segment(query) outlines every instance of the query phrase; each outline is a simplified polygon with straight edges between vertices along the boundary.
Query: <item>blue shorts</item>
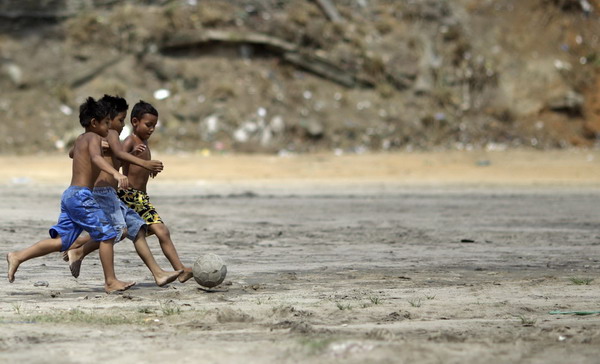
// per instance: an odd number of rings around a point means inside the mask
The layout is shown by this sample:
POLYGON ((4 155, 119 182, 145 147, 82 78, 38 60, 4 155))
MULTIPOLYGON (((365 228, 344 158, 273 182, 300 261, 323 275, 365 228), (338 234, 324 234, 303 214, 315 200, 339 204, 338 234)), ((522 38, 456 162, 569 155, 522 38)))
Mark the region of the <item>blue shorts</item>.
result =
POLYGON ((125 205, 119 198, 114 188, 110 187, 95 187, 93 190, 93 196, 106 216, 111 220, 111 223, 117 234, 116 242, 122 240, 124 231, 127 230, 127 236, 130 240, 134 241, 141 228, 146 226, 146 224, 139 214, 125 205))
POLYGON ((91 189, 86 187, 75 186, 71 186, 63 192, 61 200, 61 212, 57 224, 51 227, 49 231, 51 238, 61 237, 62 243, 61 252, 70 248, 70 247, 83 230, 87 231, 94 240, 100 242, 116 238, 117 235, 109 220, 93 197, 91 189))

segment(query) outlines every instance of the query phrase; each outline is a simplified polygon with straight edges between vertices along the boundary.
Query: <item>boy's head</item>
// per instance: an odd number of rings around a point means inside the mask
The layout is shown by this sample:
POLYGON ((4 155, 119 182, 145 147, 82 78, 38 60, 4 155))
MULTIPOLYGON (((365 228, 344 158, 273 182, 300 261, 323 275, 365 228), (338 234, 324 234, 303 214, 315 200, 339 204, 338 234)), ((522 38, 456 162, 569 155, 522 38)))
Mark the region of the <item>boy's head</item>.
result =
POLYGON ((142 100, 136 103, 132 109, 131 116, 131 121, 133 128, 133 133, 143 140, 147 140, 151 136, 155 129, 158 121, 158 113, 156 109, 150 104, 142 100))
POLYGON ((88 97, 80 106, 79 119, 82 126, 88 131, 93 131, 102 136, 106 136, 108 132, 108 125, 109 109, 105 103, 96 101, 92 97, 88 97))
POLYGON ((124 126, 128 108, 128 105, 125 99, 123 97, 107 95, 106 94, 98 101, 103 103, 108 106, 109 110, 110 125, 110 129, 116 130, 120 134, 124 126))

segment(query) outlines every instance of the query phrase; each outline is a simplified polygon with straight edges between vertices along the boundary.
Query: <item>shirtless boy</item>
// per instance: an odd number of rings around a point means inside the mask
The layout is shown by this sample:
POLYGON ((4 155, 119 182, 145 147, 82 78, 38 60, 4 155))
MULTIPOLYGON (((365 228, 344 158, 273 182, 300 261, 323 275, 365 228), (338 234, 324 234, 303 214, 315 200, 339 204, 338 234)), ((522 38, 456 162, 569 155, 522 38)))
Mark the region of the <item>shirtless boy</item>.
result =
MULTIPOLYGON (((178 279, 182 283, 193 277, 192 268, 184 266, 180 259, 170 236, 170 232, 149 200, 146 190, 149 177, 155 175, 146 169, 130 163, 123 162, 123 171, 129 178, 131 188, 118 190, 118 195, 123 202, 138 213, 148 225, 149 233, 157 235, 161 249, 175 270, 183 270, 178 279)), ((150 161, 151 155, 148 140, 154 131, 158 121, 158 112, 153 106, 141 100, 133 108, 131 114, 131 121, 133 128, 132 134, 124 140, 123 149, 128 153, 135 152, 139 158, 150 161)))
MULTIPOLYGON (((116 241, 120 241, 125 236, 132 240, 139 256, 151 272, 158 286, 163 286, 177 279, 182 271, 167 272, 161 269, 155 260, 145 238, 147 228, 146 224, 137 213, 126 206, 119 199, 116 192, 117 188, 117 181, 109 174, 101 172, 95 182, 93 190, 93 196, 111 222, 117 233, 116 241)), ((104 154, 104 160, 118 171, 122 160, 138 165, 154 173, 160 172, 163 168, 162 161, 143 160, 123 151, 119 136, 123 128, 128 106, 124 98, 105 95, 99 102, 105 104, 109 109, 109 117, 110 121, 108 134, 106 138, 109 147, 104 154)), ((100 243, 87 236, 78 238, 74 246, 82 247, 68 250, 67 255, 72 275, 78 277, 82 261, 86 255, 99 248, 100 243)))
POLYGON ((96 240, 100 242, 99 253, 105 280, 104 290, 108 293, 127 290, 136 283, 117 280, 114 270, 114 257, 113 245, 117 234, 98 204, 94 199, 92 193, 92 188, 99 174, 102 170, 116 180, 118 185, 123 188, 128 188, 128 178, 120 173, 103 159, 101 145, 101 140, 108 135, 109 126, 108 109, 102 104, 90 97, 80 106, 79 123, 85 128, 85 132, 76 139, 73 151, 72 176, 70 185, 63 194, 61 200, 61 211, 57 224, 49 229, 50 238, 42 240, 29 247, 22 250, 8 253, 6 258, 8 263, 8 279, 11 284, 14 280, 16 271, 21 264, 28 260, 55 252, 68 250, 84 229, 96 240))

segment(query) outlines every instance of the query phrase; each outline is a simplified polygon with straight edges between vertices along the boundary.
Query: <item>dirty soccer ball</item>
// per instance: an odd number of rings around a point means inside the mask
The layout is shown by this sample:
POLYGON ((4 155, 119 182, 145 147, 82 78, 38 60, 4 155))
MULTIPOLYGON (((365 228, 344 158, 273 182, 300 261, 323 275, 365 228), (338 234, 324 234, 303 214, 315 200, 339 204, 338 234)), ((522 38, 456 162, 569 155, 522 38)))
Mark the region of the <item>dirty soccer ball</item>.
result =
POLYGON ((217 255, 210 253, 202 256, 197 259, 193 266, 193 276, 197 283, 204 287, 211 288, 221 284, 225 278, 227 272, 227 268, 222 259, 217 255))

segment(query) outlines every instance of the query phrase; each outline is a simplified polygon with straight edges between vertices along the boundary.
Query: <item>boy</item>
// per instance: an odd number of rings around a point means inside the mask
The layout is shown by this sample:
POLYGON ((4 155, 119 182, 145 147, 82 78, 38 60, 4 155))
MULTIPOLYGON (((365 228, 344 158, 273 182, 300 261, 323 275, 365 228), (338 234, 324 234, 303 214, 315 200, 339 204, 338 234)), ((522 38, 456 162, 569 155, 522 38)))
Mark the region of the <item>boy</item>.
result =
MULTIPOLYGON (((163 286, 177 279, 182 271, 168 272, 162 270, 155 260, 147 244, 145 237, 147 227, 145 223, 136 212, 126 207, 119 199, 116 192, 117 184, 113 177, 102 171, 94 183, 93 195, 103 211, 109 218, 117 233, 116 242, 126 236, 133 241, 136 251, 151 272, 158 286, 163 286)), ((104 159, 117 170, 120 168, 120 160, 125 160, 134 163, 155 173, 160 172, 163 167, 161 161, 149 161, 143 160, 123 151, 119 136, 123 128, 128 106, 123 98, 106 95, 98 102, 105 104, 109 109, 109 116, 110 122, 108 134, 106 139, 110 148, 105 152, 104 159)), ((74 277, 78 277, 82 260, 86 255, 99 248, 100 244, 89 237, 82 237, 77 240, 77 245, 84 245, 79 248, 72 249, 66 252, 70 265, 71 272, 74 277)))
POLYGON ((106 162, 102 156, 101 140, 108 135, 108 111, 104 105, 90 97, 80 106, 79 123, 85 128, 85 132, 76 139, 73 149, 72 177, 70 186, 63 194, 61 200, 61 211, 58 223, 49 229, 50 238, 42 240, 23 250, 8 253, 6 257, 8 264, 8 279, 11 284, 14 280, 17 269, 25 261, 51 253, 68 250, 83 230, 87 231, 95 241, 99 241, 100 257, 105 280, 104 290, 108 293, 126 290, 133 286, 136 282, 124 282, 117 279, 114 272, 113 244, 117 234, 93 197, 91 189, 101 170, 113 177, 122 188, 128 188, 128 178, 120 173, 106 162))
MULTIPOLYGON (((123 171, 129 178, 131 188, 119 190, 118 195, 125 204, 137 212, 148 225, 149 232, 156 235, 158 239, 163 252, 175 270, 183 270, 178 279, 183 283, 193 277, 192 268, 184 266, 179 257, 175 247, 170 237, 170 232, 150 202, 146 190, 148 180, 152 173, 136 165, 125 162, 123 166, 123 171)), ((123 147, 126 152, 135 152, 140 159, 150 160, 151 154, 148 144, 148 140, 154 131, 158 121, 158 112, 152 105, 140 100, 133 108, 131 114, 131 121, 133 129, 132 134, 125 139, 123 147)))

